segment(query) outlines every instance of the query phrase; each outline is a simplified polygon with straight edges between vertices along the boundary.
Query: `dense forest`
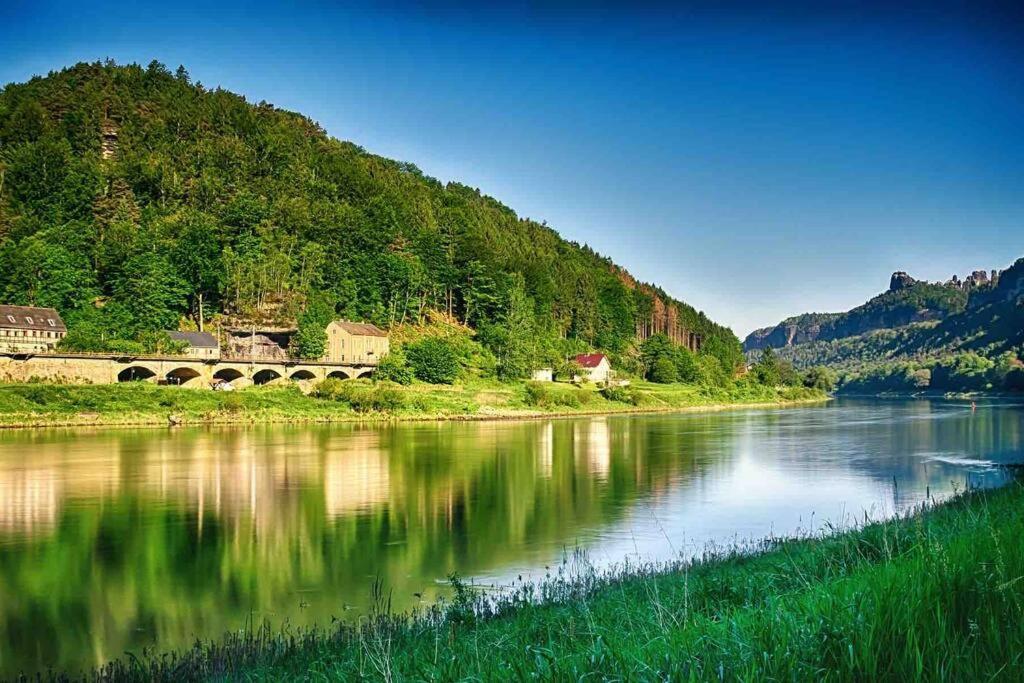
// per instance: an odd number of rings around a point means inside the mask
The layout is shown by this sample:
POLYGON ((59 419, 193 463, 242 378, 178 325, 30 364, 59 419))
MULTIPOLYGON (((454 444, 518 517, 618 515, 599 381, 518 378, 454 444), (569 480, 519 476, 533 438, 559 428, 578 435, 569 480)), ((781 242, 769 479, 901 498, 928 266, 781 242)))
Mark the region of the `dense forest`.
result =
MULTIPOLYGON (((743 358, 734 333, 655 287, 636 283, 625 271, 585 246, 566 241, 545 224, 527 219, 472 187, 428 178, 415 165, 385 159, 331 136, 307 117, 193 82, 183 66, 173 72, 161 64, 119 66, 109 62, 82 64, 0 90, 0 300, 7 303, 56 307, 70 325, 67 346, 85 351, 133 347, 149 350, 166 343, 161 330, 193 327, 200 319, 226 325, 252 323, 314 327, 335 316, 373 322, 384 327, 424 323, 437 315, 470 327, 505 376, 521 376, 538 363, 553 363, 575 352, 597 349, 608 351, 622 368, 643 371, 640 341, 662 333, 675 343, 700 334, 705 355, 730 374, 743 358)), ((315 333, 307 353, 316 355, 315 333)))
MULTIPOLYGON (((953 392, 1024 390, 1024 261, 1024 257, 999 274, 996 280, 964 290, 949 286, 917 282, 907 287, 880 295, 855 311, 889 300, 940 310, 936 303, 956 304, 944 310, 940 320, 918 315, 926 321, 890 326, 880 325, 869 332, 828 339, 817 338, 779 347, 773 353, 799 370, 824 366, 837 375, 840 391, 865 393, 934 391, 953 392)), ((763 351, 748 351, 751 360, 757 360, 763 351)))

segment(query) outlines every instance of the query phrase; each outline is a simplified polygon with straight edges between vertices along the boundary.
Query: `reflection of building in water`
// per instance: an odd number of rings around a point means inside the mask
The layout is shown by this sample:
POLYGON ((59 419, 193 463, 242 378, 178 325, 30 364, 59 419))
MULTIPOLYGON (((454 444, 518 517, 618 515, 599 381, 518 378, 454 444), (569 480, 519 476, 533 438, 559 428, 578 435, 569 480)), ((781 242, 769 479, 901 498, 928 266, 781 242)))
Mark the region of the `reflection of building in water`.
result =
POLYGON ((26 455, 5 454, 0 460, 0 530, 26 534, 33 536, 52 531, 67 498, 105 498, 113 496, 120 490, 120 468, 116 456, 111 458, 83 458, 65 445, 34 442, 18 451, 26 455))
POLYGON ((31 470, 9 469, 0 469, 0 532, 23 534, 31 536, 51 532, 55 526, 61 497, 59 490, 60 480, 53 468, 38 468, 31 470))
POLYGON ((368 430, 346 435, 327 444, 324 455, 325 459, 323 477, 326 516, 332 518, 355 511, 364 511, 387 503, 390 492, 390 478, 388 458, 380 447, 380 430, 368 430))
POLYGON ((611 450, 611 436, 607 418, 599 417, 574 425, 574 437, 577 459, 582 457, 585 461, 587 472, 593 477, 599 479, 606 479, 610 468, 611 450))
POLYGON ((551 478, 553 469, 554 441, 554 427, 553 423, 549 422, 540 427, 538 431, 537 451, 538 473, 545 478, 551 478))

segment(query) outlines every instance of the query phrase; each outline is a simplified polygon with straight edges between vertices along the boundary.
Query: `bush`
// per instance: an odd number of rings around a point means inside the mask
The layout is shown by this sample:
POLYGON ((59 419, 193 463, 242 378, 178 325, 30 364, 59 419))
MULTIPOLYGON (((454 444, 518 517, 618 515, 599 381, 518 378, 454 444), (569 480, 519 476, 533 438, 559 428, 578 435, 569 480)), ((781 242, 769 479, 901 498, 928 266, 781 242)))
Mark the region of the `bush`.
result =
POLYGON ((329 377, 314 385, 311 395, 317 398, 328 400, 338 400, 338 398, 345 389, 343 381, 339 378, 329 377))
POLYGON ((312 395, 318 398, 346 404, 353 410, 360 413, 375 412, 393 412, 403 407, 404 403, 404 395, 397 387, 386 384, 372 385, 356 380, 342 380, 335 378, 327 378, 315 386, 312 395))
POLYGON ((380 360, 376 369, 374 376, 377 380, 394 382, 401 385, 407 385, 412 383, 414 377, 413 372, 408 363, 405 355, 399 347, 392 350, 380 360))
POLYGON ((639 394, 635 389, 619 386, 609 386, 604 388, 600 391, 601 395, 607 400, 615 402, 626 403, 635 405, 636 398, 639 394))
POLYGON ((239 412, 244 408, 243 397, 233 392, 222 393, 220 408, 226 412, 239 412))
POLYGON ((560 392, 554 393, 554 403, 559 406, 576 408, 581 406, 580 394, 585 393, 590 393, 583 390, 574 390, 576 391, 560 392))
POLYGON ((416 378, 428 383, 437 384, 452 384, 457 377, 460 367, 457 354, 450 344, 444 339, 436 337, 428 337, 406 346, 406 356, 416 378))
POLYGON ((805 374, 803 378, 803 385, 808 388, 829 392, 833 390, 835 384, 835 380, 832 374, 827 368, 820 366, 816 366, 809 369, 805 374))
POLYGON ((668 357, 661 357, 656 360, 648 376, 652 382, 665 384, 677 382, 678 377, 677 367, 674 362, 668 357))
POLYGON ((551 393, 545 385, 540 382, 532 381, 526 383, 525 387, 526 395, 526 404, 534 406, 549 406, 552 402, 551 393))
POLYGON ((709 355, 702 354, 697 356, 696 361, 697 381, 702 385, 708 387, 724 387, 729 384, 730 378, 722 366, 720 361, 717 357, 709 355))

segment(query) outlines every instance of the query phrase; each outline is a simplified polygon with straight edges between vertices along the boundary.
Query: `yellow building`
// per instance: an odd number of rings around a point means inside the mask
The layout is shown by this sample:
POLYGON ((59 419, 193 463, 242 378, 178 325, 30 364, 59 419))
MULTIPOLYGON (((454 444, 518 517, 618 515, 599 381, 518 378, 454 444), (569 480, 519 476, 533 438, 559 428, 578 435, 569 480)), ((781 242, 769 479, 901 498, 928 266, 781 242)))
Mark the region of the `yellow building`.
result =
POLYGON ((389 340, 386 332, 372 324, 343 321, 333 321, 327 327, 327 350, 323 361, 370 364, 376 364, 389 350, 389 340))
POLYGON ((39 353, 53 350, 59 341, 66 336, 67 328, 55 309, 46 308, 0 305, 0 353, 16 354, 21 353, 39 353))

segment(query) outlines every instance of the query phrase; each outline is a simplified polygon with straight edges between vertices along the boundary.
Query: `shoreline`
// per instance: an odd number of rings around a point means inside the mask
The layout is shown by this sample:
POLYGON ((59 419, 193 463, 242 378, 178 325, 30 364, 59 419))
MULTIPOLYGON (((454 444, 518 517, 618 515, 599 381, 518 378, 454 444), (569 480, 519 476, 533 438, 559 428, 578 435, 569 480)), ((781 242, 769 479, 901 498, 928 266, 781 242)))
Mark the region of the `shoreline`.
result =
POLYGON ((995 680, 1014 667, 1013 653, 1024 647, 1024 535, 1024 485, 1018 480, 996 489, 968 490, 940 503, 923 503, 900 515, 819 535, 771 536, 709 551, 699 557, 654 564, 628 564, 598 571, 584 559, 538 584, 515 584, 498 595, 451 576, 452 600, 398 615, 383 605, 358 624, 339 623, 295 631, 273 627, 266 621, 181 650, 128 655, 91 672, 91 679, 149 681, 207 679, 293 680, 314 673, 331 680, 361 679, 384 667, 397 679, 438 680, 501 680, 531 671, 543 679, 738 679, 817 680, 825 671, 838 680, 929 679, 995 680), (445 642, 444 656, 438 658, 439 641, 445 642))
POLYGON ((746 402, 719 402, 693 405, 609 408, 591 410, 519 411, 408 415, 383 413, 361 414, 344 413, 334 416, 289 417, 275 414, 224 419, 224 414, 212 419, 183 419, 175 424, 170 421, 171 415, 144 417, 127 421, 79 420, 44 421, 17 423, 0 423, 0 431, 20 431, 54 429, 101 429, 124 428, 143 429, 205 427, 209 426, 230 427, 249 427, 263 425, 314 425, 347 424, 379 425, 405 423, 452 422, 499 422, 603 416, 715 412, 743 409, 765 409, 794 407, 831 402, 836 397, 828 395, 822 397, 746 402))

